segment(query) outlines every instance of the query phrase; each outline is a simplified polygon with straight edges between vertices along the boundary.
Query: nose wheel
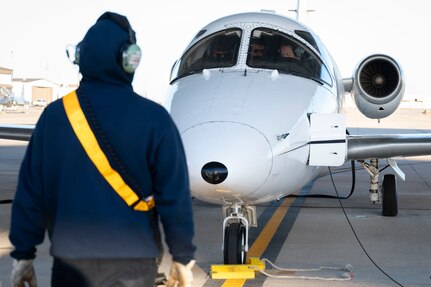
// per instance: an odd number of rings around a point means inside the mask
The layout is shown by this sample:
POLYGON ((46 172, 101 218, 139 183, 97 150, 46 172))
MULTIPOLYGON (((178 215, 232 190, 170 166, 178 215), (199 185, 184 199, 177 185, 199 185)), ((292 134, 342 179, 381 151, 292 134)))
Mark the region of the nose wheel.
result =
POLYGON ((224 260, 224 264, 244 264, 246 259, 246 246, 247 242, 246 237, 246 227, 240 222, 232 223, 225 227, 224 244, 223 248, 224 260))
POLYGON ((225 217, 223 221, 223 250, 224 264, 244 264, 246 261, 246 257, 248 250, 249 227, 257 227, 256 212, 255 206, 246 205, 241 203, 228 203, 223 206, 223 212, 225 217))

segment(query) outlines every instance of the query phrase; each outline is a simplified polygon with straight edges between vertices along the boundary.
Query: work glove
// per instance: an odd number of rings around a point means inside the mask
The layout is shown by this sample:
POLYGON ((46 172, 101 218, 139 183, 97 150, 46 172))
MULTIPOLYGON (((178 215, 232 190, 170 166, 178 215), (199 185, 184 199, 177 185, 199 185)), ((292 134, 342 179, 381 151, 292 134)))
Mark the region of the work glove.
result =
POLYGON ((13 267, 11 275, 11 282, 13 287, 26 287, 25 282, 27 282, 28 286, 33 287, 37 287, 36 277, 35 272, 33 266, 33 261, 32 259, 28 260, 18 260, 14 259, 13 262, 13 267))
POLYGON ((186 265, 174 261, 171 267, 170 273, 168 278, 167 287, 191 287, 191 284, 193 280, 193 274, 191 270, 195 263, 195 260, 192 260, 186 265))

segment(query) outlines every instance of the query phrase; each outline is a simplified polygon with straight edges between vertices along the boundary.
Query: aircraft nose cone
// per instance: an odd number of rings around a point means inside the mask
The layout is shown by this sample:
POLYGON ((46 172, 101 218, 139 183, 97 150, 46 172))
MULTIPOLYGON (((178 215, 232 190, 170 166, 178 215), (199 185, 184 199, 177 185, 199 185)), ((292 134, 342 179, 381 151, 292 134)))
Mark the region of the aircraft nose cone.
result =
POLYGON ((193 195, 197 198, 206 201, 218 203, 222 200, 228 201, 249 200, 255 199, 259 188, 264 185, 270 174, 272 167, 272 150, 268 140, 260 131, 249 125, 236 122, 217 122, 213 121, 194 125, 182 133, 182 139, 184 144, 189 172, 190 186, 193 195))
POLYGON ((201 175, 203 179, 207 182, 211 184, 217 184, 221 183, 226 179, 228 175, 228 171, 226 167, 226 166, 221 163, 217 162, 209 162, 202 167, 201 171, 201 175))

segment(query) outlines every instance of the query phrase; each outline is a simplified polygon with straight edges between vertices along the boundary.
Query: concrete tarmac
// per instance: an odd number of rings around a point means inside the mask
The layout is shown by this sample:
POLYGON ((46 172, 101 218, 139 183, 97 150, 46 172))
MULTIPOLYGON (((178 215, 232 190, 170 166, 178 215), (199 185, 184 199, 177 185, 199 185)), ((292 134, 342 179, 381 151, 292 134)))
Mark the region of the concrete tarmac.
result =
MULTIPOLYGON (((315 279, 319 277, 343 279, 340 275, 345 271, 333 270, 282 273, 292 278, 276 279, 260 274, 255 279, 243 280, 216 280, 208 277, 211 264, 222 264, 222 212, 221 207, 194 200, 193 204, 196 227, 195 242, 198 248, 196 256, 197 264, 193 270, 195 278, 193 286, 416 286, 431 286, 431 156, 398 158, 399 167, 406 173, 406 182, 397 179, 399 212, 396 217, 381 217, 381 206, 372 204, 369 199, 369 174, 356 162, 355 193, 348 199, 341 200, 324 198, 290 198, 257 206, 259 226, 250 231, 250 251, 270 260, 280 267, 294 269, 314 269, 322 266, 343 267, 347 264, 353 265, 352 279, 345 281, 315 279), (266 228, 274 223, 274 214, 281 214, 275 234, 260 236, 266 228), (297 276, 317 277, 314 279, 304 279, 297 276)), ((347 109, 347 123, 351 134, 418 133, 431 133, 431 114, 418 110, 403 109, 379 123, 365 118, 353 109, 347 109)), ((26 142, 0 140, 0 200, 13 198, 19 166, 25 151, 26 142)), ((341 167, 323 170, 317 179, 304 188, 301 192, 308 195, 319 194, 336 195, 335 188, 341 196, 349 195, 353 178, 349 162, 341 167)), ((8 240, 10 217, 10 204, 1 204, 0 209, 0 287, 10 286, 9 279, 12 261, 8 255, 12 248, 8 240)), ((52 259, 49 255, 49 244, 45 241, 38 249, 35 265, 39 286, 49 286, 52 259)), ((34 123, 40 110, 30 110, 30 115, 8 113, 0 115, 0 123, 34 123)), ((169 255, 165 254, 161 270, 168 273, 170 264, 169 255)), ((381 172, 381 180, 384 174, 393 173, 390 167, 381 172)), ((380 167, 386 166, 386 161, 380 160, 380 167)))

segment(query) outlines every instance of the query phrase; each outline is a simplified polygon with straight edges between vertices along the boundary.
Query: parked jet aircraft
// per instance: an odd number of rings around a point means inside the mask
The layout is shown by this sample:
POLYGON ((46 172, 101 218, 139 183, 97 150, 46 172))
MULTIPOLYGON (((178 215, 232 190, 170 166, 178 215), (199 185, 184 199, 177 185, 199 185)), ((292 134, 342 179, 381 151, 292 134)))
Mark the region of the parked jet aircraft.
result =
MULTIPOLYGON (((248 231, 251 226, 256 226, 256 210, 254 205, 282 198, 298 190, 316 177, 322 167, 342 165, 346 160, 358 160, 371 175, 370 197, 373 202, 382 202, 384 216, 393 216, 397 215, 396 184, 395 175, 385 175, 382 184, 382 199, 379 190, 378 159, 386 159, 398 175, 403 176, 392 157, 431 154, 431 135, 347 135, 342 109, 343 100, 346 92, 351 92, 360 111, 369 118, 378 119, 389 116, 396 110, 403 96, 405 85, 402 69, 396 60, 384 54, 371 55, 360 61, 351 77, 343 79, 330 55, 316 34, 297 21, 274 13, 258 12, 231 15, 212 22, 200 30, 173 66, 166 105, 177 125, 183 140, 187 156, 192 194, 198 199, 212 203, 223 205, 225 219, 223 223, 224 239, 223 247, 225 263, 243 263, 248 249, 248 231)), ((0 136, 11 138, 20 129, 9 127, 9 130, 0 129, 0 136)), ((28 139, 30 134, 27 130, 19 139, 28 139)))
POLYGON ((248 227, 257 225, 254 205, 282 198, 298 190, 314 179, 322 167, 342 165, 346 160, 359 160, 371 175, 370 195, 373 202, 383 201, 383 216, 393 216, 397 215, 396 184, 394 175, 384 175, 382 187, 383 198, 379 198, 378 159, 386 159, 399 175, 404 177, 392 157, 431 154, 431 135, 386 135, 362 136, 346 135, 345 119, 341 113, 345 92, 351 92, 360 111, 369 118, 378 119, 389 116, 397 109, 404 94, 405 86, 402 69, 395 59, 383 54, 372 55, 360 61, 351 77, 343 79, 339 73, 335 63, 321 41, 310 29, 298 22, 274 13, 259 12, 232 15, 214 21, 201 29, 172 68, 167 101, 167 106, 179 129, 185 146, 193 196, 207 202, 224 205, 224 263, 243 263, 247 249, 248 227))
POLYGON ((0 87, 0 111, 2 111, 6 109, 17 109, 21 107, 24 107, 29 104, 25 102, 24 99, 17 97, 8 89, 4 87, 0 87))

